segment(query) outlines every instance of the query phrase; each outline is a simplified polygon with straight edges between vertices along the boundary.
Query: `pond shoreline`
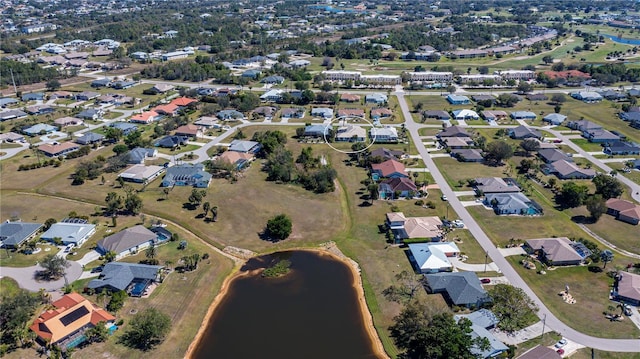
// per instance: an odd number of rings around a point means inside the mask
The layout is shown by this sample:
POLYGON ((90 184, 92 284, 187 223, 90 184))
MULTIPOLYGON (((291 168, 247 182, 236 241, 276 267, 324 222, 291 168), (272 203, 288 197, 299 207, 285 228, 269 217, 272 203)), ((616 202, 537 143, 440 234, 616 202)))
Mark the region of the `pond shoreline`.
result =
MULTIPOLYGON (((386 353, 373 323, 373 319, 366 302, 359 265, 353 260, 342 253, 333 242, 329 242, 320 246, 320 248, 293 248, 285 250, 287 251, 304 251, 313 252, 325 256, 329 256, 333 259, 345 264, 351 272, 353 277, 352 285, 355 290, 365 331, 372 344, 372 350, 375 355, 380 358, 390 358, 386 353)), ((209 323, 216 309, 228 293, 231 283, 237 278, 259 273, 262 269, 243 272, 239 271, 240 266, 236 266, 233 271, 224 281, 218 294, 212 302, 194 339, 189 346, 185 355, 185 359, 192 359, 194 354, 205 334, 209 323)))

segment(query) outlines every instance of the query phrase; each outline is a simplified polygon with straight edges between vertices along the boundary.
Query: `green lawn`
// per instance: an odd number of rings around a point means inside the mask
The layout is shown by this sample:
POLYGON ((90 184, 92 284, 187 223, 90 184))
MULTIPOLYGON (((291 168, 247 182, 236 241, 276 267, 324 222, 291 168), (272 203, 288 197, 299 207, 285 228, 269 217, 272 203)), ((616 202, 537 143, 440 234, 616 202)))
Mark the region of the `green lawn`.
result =
POLYGON ((174 155, 182 153, 191 152, 195 151, 196 150, 201 147, 197 145, 193 144, 186 144, 188 145, 181 146, 175 149, 163 148, 158 147, 158 152, 161 153, 169 155, 174 155))
POLYGON ((603 148, 600 143, 594 143, 590 142, 586 139, 571 139, 571 141, 578 145, 580 147, 584 150, 588 152, 596 152, 600 151, 601 152, 603 148))
POLYGON ((20 288, 17 282, 13 279, 9 277, 4 277, 0 278, 0 301, 5 297, 12 297, 20 291, 20 288))
POLYGON ((18 251, 13 252, 9 250, 4 249, 0 250, 0 266, 21 267, 27 267, 35 265, 46 256, 50 254, 54 254, 58 252, 60 248, 47 244, 41 243, 37 246, 42 249, 39 253, 33 254, 28 255, 18 251))
POLYGON ((494 167, 478 163, 463 163, 459 162, 455 159, 449 157, 433 158, 436 164, 449 184, 455 190, 468 190, 472 189, 467 186, 467 180, 479 177, 503 177, 507 166, 494 167), (464 185, 459 188, 459 181, 463 181, 464 185))

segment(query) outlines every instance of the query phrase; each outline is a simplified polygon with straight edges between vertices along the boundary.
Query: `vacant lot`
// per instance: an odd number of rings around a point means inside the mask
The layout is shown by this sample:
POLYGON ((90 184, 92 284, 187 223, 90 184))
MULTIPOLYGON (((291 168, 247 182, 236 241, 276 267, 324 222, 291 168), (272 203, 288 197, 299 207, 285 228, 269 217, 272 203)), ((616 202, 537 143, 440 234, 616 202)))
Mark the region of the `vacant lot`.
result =
POLYGON ((479 177, 504 177, 507 166, 494 167, 479 163, 463 163, 459 162, 455 159, 448 157, 441 158, 434 158, 434 161, 442 173, 449 184, 456 190, 471 190, 467 185, 467 180, 479 177), (459 187, 459 181, 462 181, 463 185, 459 187))

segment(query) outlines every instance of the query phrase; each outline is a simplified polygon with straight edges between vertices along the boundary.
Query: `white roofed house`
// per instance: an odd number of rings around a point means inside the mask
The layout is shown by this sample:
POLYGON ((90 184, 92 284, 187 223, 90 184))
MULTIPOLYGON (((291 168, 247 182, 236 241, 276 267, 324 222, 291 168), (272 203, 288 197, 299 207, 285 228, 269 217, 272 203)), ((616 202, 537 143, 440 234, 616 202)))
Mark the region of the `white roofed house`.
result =
POLYGON ((97 244, 97 251, 103 254, 110 252, 116 253, 116 258, 118 259, 130 254, 134 254, 156 242, 158 239, 158 235, 141 225, 139 225, 126 229, 100 240, 97 244))
POLYGON ((458 256, 460 251, 455 243, 451 242, 435 242, 433 243, 412 243, 408 244, 412 260, 421 273, 425 274, 426 273, 449 272, 453 270, 453 266, 448 258, 458 256))
POLYGON ((369 136, 373 142, 382 143, 397 143, 399 139, 398 136, 397 130, 395 127, 387 126, 382 128, 371 128, 369 132, 369 136))
MULTIPOLYGON (((96 232, 96 228, 95 224, 66 222, 54 223, 40 238, 46 240, 53 242, 58 237, 64 245, 74 244, 76 247, 80 247, 84 243, 96 232)), ((80 222, 86 222, 85 220, 80 222)))
POLYGON ((366 138, 366 130, 359 126, 352 125, 343 126, 338 128, 335 138, 335 141, 348 142, 364 142, 366 138))

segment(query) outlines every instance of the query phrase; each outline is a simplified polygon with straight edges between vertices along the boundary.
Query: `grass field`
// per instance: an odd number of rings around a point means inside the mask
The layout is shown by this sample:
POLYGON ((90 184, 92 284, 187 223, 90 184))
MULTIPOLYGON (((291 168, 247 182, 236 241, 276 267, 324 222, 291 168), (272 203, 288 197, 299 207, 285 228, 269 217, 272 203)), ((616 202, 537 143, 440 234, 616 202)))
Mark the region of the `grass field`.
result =
POLYGON ((596 152, 600 151, 601 152, 603 147, 598 143, 592 143, 585 139, 572 139, 570 140, 579 146, 579 147, 588 152, 596 152))
POLYGON ((467 185, 467 180, 479 177, 503 177, 507 166, 495 167, 489 166, 479 163, 463 163, 459 162, 455 159, 448 157, 444 157, 440 158, 434 158, 434 161, 449 184, 456 190, 471 190, 467 185), (463 181, 464 185, 460 188, 459 181, 463 181))
POLYGON ((0 279, 0 301, 1 301, 3 297, 11 297, 18 293, 20 290, 18 283, 13 279, 8 277, 3 277, 1 278, 0 279))

